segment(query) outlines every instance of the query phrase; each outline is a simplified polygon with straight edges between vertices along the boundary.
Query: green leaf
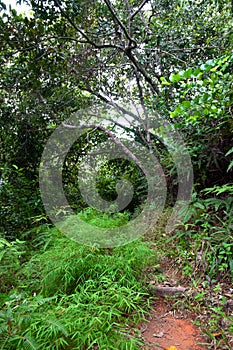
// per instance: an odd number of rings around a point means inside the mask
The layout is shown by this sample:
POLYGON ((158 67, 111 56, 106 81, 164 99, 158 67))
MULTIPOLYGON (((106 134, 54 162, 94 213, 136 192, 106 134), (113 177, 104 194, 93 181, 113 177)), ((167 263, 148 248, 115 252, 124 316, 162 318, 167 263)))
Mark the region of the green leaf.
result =
POLYGON ((229 259, 229 263, 230 269, 232 276, 233 279, 233 259, 229 259))
POLYGON ((205 207, 202 203, 198 202, 196 202, 195 205, 195 207, 199 208, 203 210, 205 209, 205 207))
POLYGON ((233 166, 233 160, 228 167, 227 170, 228 173, 229 171, 233 166))
POLYGON ((50 324, 54 327, 58 329, 60 331, 66 336, 70 335, 69 334, 68 331, 64 325, 58 320, 54 318, 52 319, 47 319, 46 322, 50 324))
POLYGON ((189 77, 190 79, 193 72, 191 68, 187 69, 189 70, 184 71, 184 74, 183 72, 182 77, 188 79, 189 77))
POLYGON ((171 74, 169 78, 170 81, 172 82, 176 82, 180 81, 181 77, 182 76, 178 73, 179 74, 171 74))
POLYGON ((200 72, 202 75, 201 70, 202 69, 198 68, 194 70, 192 74, 193 76, 198 77, 196 76, 200 75, 200 72))
POLYGON ((196 120, 200 117, 197 115, 191 115, 193 116, 189 116, 188 120, 192 122, 198 121, 196 120))
POLYGON ((233 153, 233 147, 224 155, 226 156, 231 155, 229 154, 233 153))
POLYGON ((23 349, 28 350, 35 350, 39 348, 39 346, 33 338, 28 334, 27 333, 24 337, 23 349))
POLYGON ((173 117, 175 117, 179 115, 180 114, 182 114, 182 109, 178 106, 174 111, 170 112, 170 116, 173 117))
POLYGON ((190 108, 191 104, 192 103, 188 100, 186 100, 182 102, 182 106, 185 108, 190 108))
POLYGON ((164 78, 166 77, 161 77, 160 80, 161 80, 161 84, 164 85, 170 85, 170 83, 164 78))

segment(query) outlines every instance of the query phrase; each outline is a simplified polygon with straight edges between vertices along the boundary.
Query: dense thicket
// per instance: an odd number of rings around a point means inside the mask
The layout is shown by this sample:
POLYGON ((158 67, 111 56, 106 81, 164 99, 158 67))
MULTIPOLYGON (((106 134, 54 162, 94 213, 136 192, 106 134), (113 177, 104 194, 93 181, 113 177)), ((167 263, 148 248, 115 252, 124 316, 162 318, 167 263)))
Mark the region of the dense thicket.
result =
MULTIPOLYGON (((76 111, 103 100, 113 105, 113 101, 138 103, 149 112, 168 118, 182 134, 188 145, 194 168, 196 181, 200 189, 230 182, 232 171, 227 172, 231 158, 225 154, 232 148, 232 87, 231 83, 232 63, 231 55, 232 45, 232 5, 230 1, 175 1, 171 2, 162 1, 129 1, 112 3, 108 1, 51 1, 28 1, 34 12, 28 17, 12 10, 7 14, 2 3, 1 20, 1 196, 3 203, 1 213, 4 218, 1 228, 9 236, 17 236, 17 230, 23 230, 32 224, 32 217, 43 213, 38 192, 38 167, 45 142, 56 126, 76 111), (214 60, 226 56, 225 64, 214 60), (186 72, 181 80, 179 74, 182 70, 186 72)), ((169 202, 174 201, 176 194, 176 173, 173 162, 164 146, 154 139, 147 125, 141 128, 134 120, 128 127, 119 122, 117 127, 149 148, 151 144, 157 146, 157 154, 164 167, 170 192, 169 202)), ((109 137, 102 131, 95 130, 90 136, 89 130, 72 149, 68 157, 77 164, 93 145, 109 137)), ((67 194, 72 202, 73 188, 77 187, 71 165, 69 171, 65 171, 67 194)), ((109 168, 108 181, 99 182, 100 192, 104 193, 108 187, 114 199, 114 183, 108 183, 114 176, 109 168)), ((145 179, 132 180, 145 193, 145 179)), ((141 190, 134 202, 136 206, 144 199, 141 190)), ((82 206, 81 195, 75 195, 75 202, 82 206)))
MULTIPOLYGON (((189 271, 197 271, 206 276, 210 285, 222 279, 228 281, 233 275, 232 211, 233 207, 233 117, 233 89, 232 80, 233 66, 232 1, 208 0, 143 0, 110 1, 106 0, 56 0, 50 1, 26 0, 32 11, 26 14, 18 13, 13 9, 7 11, 4 1, 0 1, 0 148, 0 260, 1 264, 0 319, 3 336, 0 342, 1 349, 92 349, 139 349, 139 338, 128 336, 127 325, 132 314, 137 322, 146 311, 145 302, 147 295, 142 273, 144 267, 154 263, 154 254, 147 244, 138 241, 126 247, 104 251, 95 247, 86 248, 63 237, 51 227, 41 199, 39 187, 39 168, 43 150, 49 138, 58 126, 68 130, 73 127, 67 119, 79 111, 84 114, 75 127, 85 130, 70 148, 63 165, 63 189, 71 206, 80 218, 94 226, 105 227, 122 226, 138 215, 148 195, 148 185, 142 162, 137 152, 131 152, 128 146, 133 141, 155 156, 161 165, 168 190, 166 204, 169 208, 175 203, 179 186, 177 169, 173 155, 179 153, 176 142, 165 143, 162 135, 182 136, 191 159, 194 172, 193 199, 174 235, 166 238, 175 244, 174 259, 178 254, 189 271), (132 182, 134 193, 131 202, 119 213, 109 215, 88 207, 79 187, 78 174, 89 152, 95 153, 98 170, 95 180, 98 194, 106 201, 114 201, 117 197, 116 185, 120 179, 132 182), (110 140, 122 148, 129 159, 116 158, 110 161, 98 150, 97 145, 110 140), (101 117, 95 113, 104 103, 105 109, 101 117), (106 110, 114 114, 112 121, 106 110), (164 125, 170 127, 167 134, 164 125), (129 142, 121 143, 121 137, 129 142)), ((56 152, 57 159, 63 155, 56 152)))

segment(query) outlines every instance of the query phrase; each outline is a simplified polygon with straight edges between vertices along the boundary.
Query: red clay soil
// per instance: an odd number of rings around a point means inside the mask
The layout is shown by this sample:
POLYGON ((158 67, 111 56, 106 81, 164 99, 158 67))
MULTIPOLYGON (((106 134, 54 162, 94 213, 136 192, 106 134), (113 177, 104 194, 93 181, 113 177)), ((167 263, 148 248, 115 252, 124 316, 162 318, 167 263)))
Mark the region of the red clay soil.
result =
POLYGON ((154 349, 163 350, 167 349, 172 350, 206 350, 207 348, 200 344, 205 342, 205 340, 201 334, 197 326, 194 325, 190 319, 185 319, 184 315, 178 315, 173 311, 169 311, 169 307, 166 303, 165 299, 162 297, 157 299, 154 310, 150 316, 150 320, 146 323, 141 326, 141 330, 143 337, 145 345, 144 350, 154 349))

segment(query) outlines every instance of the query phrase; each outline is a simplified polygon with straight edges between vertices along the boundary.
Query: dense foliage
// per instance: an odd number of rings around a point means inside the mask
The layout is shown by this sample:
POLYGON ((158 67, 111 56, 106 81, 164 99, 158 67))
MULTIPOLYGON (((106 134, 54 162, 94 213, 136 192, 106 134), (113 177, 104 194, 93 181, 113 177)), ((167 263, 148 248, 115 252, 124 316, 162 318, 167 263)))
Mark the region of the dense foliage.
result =
POLYGON ((187 271, 201 271, 210 281, 233 278, 232 212, 233 208, 233 112, 232 108, 233 94, 232 76, 233 70, 233 9, 231 0, 149 1, 129 0, 122 1, 96 0, 56 0, 50 1, 28 0, 17 3, 27 3, 33 11, 23 14, 7 8, 0 0, 0 148, 0 210, 1 312, 1 329, 3 333, 0 349, 95 349, 137 349, 140 343, 136 336, 128 336, 127 325, 129 314, 133 314, 137 322, 145 312, 147 294, 141 270, 150 263, 151 251, 146 243, 136 242, 125 247, 106 251, 92 247, 86 248, 60 236, 56 230, 49 228, 51 224, 43 206, 39 189, 39 166, 44 147, 57 126, 73 127, 65 122, 76 112, 100 107, 103 103, 118 116, 106 124, 95 116, 85 115, 86 129, 67 152, 63 166, 63 189, 74 212, 95 227, 112 227, 124 225, 142 211, 148 192, 146 177, 137 155, 124 148, 131 160, 117 158, 110 161, 97 151, 98 144, 111 140, 119 144, 122 135, 129 141, 136 141, 157 158, 163 170, 167 188, 166 206, 171 207, 175 203, 179 186, 176 165, 169 150, 150 124, 150 118, 168 121, 184 140, 192 162, 194 173, 194 192, 191 204, 182 222, 166 240, 176 242, 179 258, 185 262, 187 271), (86 203, 79 188, 78 173, 89 152, 95 152, 98 165, 96 184, 98 194, 106 201, 114 201, 117 196, 117 184, 120 179, 131 181, 134 192, 132 200, 126 208, 115 214, 100 213, 86 203), (141 106, 142 113, 133 113, 129 106, 141 106))
MULTIPOLYGON (((227 152, 232 148, 232 87, 231 83, 232 63, 232 34, 231 30, 232 18, 231 1, 209 1, 176 1, 170 4, 166 1, 122 2, 97 1, 93 2, 54 1, 48 6, 47 2, 30 1, 34 13, 29 16, 18 14, 13 9, 7 14, 2 4, 1 27, 1 149, 1 199, 3 203, 1 213, 4 218, 1 228, 7 237, 19 237, 19 232, 34 224, 33 217, 44 216, 38 190, 38 168, 44 145, 56 126, 77 110, 102 101, 112 104, 113 99, 123 102, 137 102, 147 110, 170 119, 187 143, 194 167, 196 182, 200 188, 230 182, 232 169, 227 172, 232 154, 227 152)), ((64 184, 67 195, 76 210, 85 206, 77 187, 77 167, 88 152, 98 143, 109 138, 104 130, 89 130, 76 143, 69 152, 64 170, 64 184)), ((169 190, 168 205, 175 201, 177 189, 175 165, 163 144, 151 134, 149 127, 142 123, 144 130, 134 119, 127 127, 118 120, 111 132, 119 132, 120 127, 123 133, 154 150, 164 169, 169 190)), ((129 208, 131 212, 145 200, 145 181, 140 173, 132 179, 133 166, 127 170, 121 161, 118 169, 135 184, 135 197, 129 208)), ((118 175, 113 166, 103 165, 102 171, 109 174, 98 182, 98 189, 105 198, 115 198, 116 194, 114 190, 118 175)))
POLYGON ((28 262, 22 263, 19 253, 23 257, 27 249, 26 242, 16 241, 13 245, 2 239, 1 243, 1 264, 3 273, 2 278, 2 285, 9 288, 9 282, 14 289, 8 294, 4 293, 8 290, 1 290, 1 308, 4 303, 5 307, 0 313, 1 335, 0 345, 1 349, 89 349, 98 347, 112 349, 137 349, 141 342, 139 336, 129 336, 129 323, 133 321, 136 323, 143 319, 148 310, 148 295, 142 275, 143 268, 156 262, 154 253, 145 242, 136 242, 122 248, 107 251, 81 246, 62 236, 54 229, 48 229, 44 228, 43 232, 35 237, 32 243, 35 247, 40 241, 40 249, 36 251, 28 262))

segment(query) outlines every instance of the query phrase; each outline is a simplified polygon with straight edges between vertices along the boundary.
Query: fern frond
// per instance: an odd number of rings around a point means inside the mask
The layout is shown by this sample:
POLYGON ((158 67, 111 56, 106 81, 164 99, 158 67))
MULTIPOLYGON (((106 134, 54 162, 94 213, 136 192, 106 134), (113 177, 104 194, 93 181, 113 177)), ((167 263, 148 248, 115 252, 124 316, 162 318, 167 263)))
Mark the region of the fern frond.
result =
POLYGON ((4 350, 6 349, 5 347, 9 339, 9 336, 7 332, 4 334, 3 333, 1 329, 0 330, 1 337, 0 340, 0 350, 4 350))
POLYGON ((50 319, 47 319, 46 322, 51 325, 56 329, 61 332, 62 332, 63 335, 67 336, 69 335, 68 331, 64 325, 58 320, 54 318, 50 319))
POLYGON ((39 348, 39 346, 34 339, 35 338, 33 338, 28 334, 27 333, 24 337, 24 341, 22 345, 23 345, 23 349, 28 350, 35 350, 39 348))

